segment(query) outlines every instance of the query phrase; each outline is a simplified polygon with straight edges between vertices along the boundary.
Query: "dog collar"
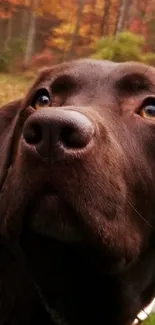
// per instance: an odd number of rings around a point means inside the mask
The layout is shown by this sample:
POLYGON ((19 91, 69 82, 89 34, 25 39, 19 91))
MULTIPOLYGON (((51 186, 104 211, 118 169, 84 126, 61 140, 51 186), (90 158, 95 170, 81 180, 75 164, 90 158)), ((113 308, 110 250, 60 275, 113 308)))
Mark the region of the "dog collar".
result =
POLYGON ((155 305, 155 298, 153 298, 153 299, 149 305, 146 305, 148 306, 144 308, 146 309, 141 310, 140 313, 139 312, 136 318, 133 323, 133 325, 138 325, 146 319, 148 318, 151 313, 153 308, 155 305))

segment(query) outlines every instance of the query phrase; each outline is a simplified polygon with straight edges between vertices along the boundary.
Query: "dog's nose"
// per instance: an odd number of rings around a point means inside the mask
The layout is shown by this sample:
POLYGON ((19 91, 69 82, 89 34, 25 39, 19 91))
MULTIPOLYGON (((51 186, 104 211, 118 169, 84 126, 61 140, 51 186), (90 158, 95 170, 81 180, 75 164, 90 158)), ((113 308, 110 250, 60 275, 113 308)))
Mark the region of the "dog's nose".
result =
POLYGON ((94 126, 92 121, 84 115, 76 111, 70 110, 65 110, 57 108, 43 108, 42 110, 38 111, 30 116, 25 123, 23 132, 23 136, 27 144, 35 149, 41 156, 45 157, 56 154, 58 159, 61 155, 61 153, 66 154, 73 154, 80 150, 85 148, 91 140, 94 134, 94 126))

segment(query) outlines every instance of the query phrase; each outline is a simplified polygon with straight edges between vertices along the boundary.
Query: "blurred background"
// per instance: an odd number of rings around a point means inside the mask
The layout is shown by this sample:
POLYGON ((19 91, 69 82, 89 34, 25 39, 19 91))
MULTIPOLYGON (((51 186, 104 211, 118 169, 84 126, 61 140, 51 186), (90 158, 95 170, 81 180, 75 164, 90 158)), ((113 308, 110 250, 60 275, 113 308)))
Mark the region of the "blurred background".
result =
POLYGON ((49 0, 0 0, 0 105, 22 95, 33 80, 40 69, 45 66, 49 66, 65 60, 82 57, 93 57, 97 59, 109 59, 117 62, 131 60, 138 61, 155 65, 155 0, 49 0))

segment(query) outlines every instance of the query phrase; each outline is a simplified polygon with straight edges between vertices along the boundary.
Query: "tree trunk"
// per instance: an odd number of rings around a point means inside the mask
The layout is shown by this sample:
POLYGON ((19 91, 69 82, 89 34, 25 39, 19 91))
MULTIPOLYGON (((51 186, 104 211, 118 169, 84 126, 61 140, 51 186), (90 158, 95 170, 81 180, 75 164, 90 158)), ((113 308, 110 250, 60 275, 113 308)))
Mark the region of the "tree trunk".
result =
POLYGON ((88 34, 89 36, 88 37, 91 42, 91 38, 93 33, 94 17, 94 13, 96 4, 96 0, 93 0, 92 3, 92 8, 91 9, 92 11, 90 15, 90 19, 89 30, 88 34))
POLYGON ((12 22, 13 20, 11 15, 10 18, 8 20, 7 26, 6 37, 4 45, 4 49, 7 50, 9 46, 11 38, 12 32, 12 26, 13 26, 12 22))
POLYGON ((39 0, 33 0, 32 3, 33 3, 31 15, 30 20, 29 28, 28 32, 26 48, 24 62, 26 67, 27 66, 28 66, 30 60, 33 54, 34 46, 36 31, 36 24, 37 18, 36 9, 37 9, 39 4, 39 0))
POLYGON ((124 27, 127 31, 129 29, 133 18, 132 15, 132 11, 134 6, 134 2, 133 0, 129 0, 129 3, 127 12, 124 18, 124 27))
POLYGON ((111 0, 105 0, 105 4, 103 18, 101 22, 100 29, 100 36, 104 36, 108 35, 108 30, 109 14, 111 2, 111 0))
POLYGON ((114 34, 116 35, 123 30, 124 27, 125 17, 127 13, 129 5, 129 0, 120 0, 120 4, 119 5, 117 18, 116 23, 115 32, 114 34))
POLYGON ((24 38, 26 34, 27 24, 29 17, 29 12, 27 8, 25 6, 22 10, 21 15, 22 15, 21 20, 22 18, 21 25, 21 29, 20 34, 22 38, 24 35, 24 38))
POLYGON ((79 0, 79 5, 77 13, 77 20, 74 32, 72 37, 72 41, 70 51, 69 49, 68 57, 72 57, 74 53, 75 49, 75 47, 77 40, 79 32, 81 21, 83 10, 85 2, 85 0, 79 0))

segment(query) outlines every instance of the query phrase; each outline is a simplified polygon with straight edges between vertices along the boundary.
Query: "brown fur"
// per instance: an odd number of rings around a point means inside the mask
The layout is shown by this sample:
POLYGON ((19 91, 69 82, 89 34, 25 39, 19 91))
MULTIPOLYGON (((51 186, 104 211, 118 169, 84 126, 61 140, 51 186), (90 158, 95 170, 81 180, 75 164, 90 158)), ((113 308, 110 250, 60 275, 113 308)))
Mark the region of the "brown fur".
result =
POLYGON ((25 98, 5 106, 0 111, 0 231, 1 235, 0 258, 0 287, 1 293, 0 322, 7 325, 56 324, 82 325, 104 324, 127 325, 131 324, 139 311, 147 305, 155 294, 155 242, 154 238, 155 220, 155 120, 144 119, 138 113, 146 97, 155 97, 155 69, 138 63, 114 63, 106 61, 79 60, 52 67, 43 71, 25 98), (23 131, 32 116, 42 119, 44 114, 50 119, 50 113, 60 108, 66 112, 70 110, 82 113, 92 122, 95 132, 90 145, 85 150, 75 152, 71 155, 56 155, 55 149, 48 147, 46 157, 40 156, 33 147, 27 145, 24 139, 23 131), (47 90, 51 97, 51 106, 42 111, 36 111, 32 106, 37 93, 42 88, 47 90))

